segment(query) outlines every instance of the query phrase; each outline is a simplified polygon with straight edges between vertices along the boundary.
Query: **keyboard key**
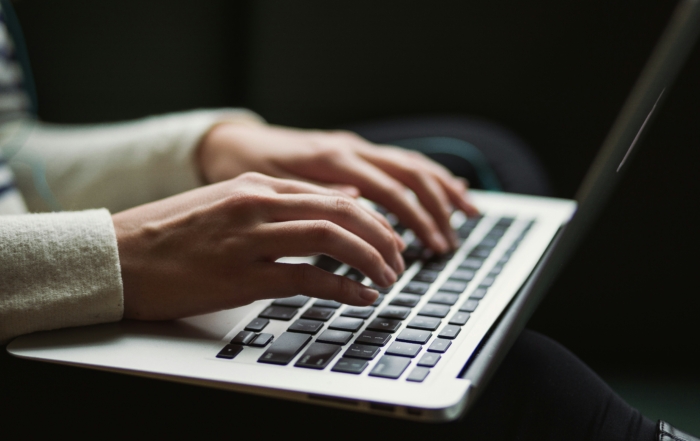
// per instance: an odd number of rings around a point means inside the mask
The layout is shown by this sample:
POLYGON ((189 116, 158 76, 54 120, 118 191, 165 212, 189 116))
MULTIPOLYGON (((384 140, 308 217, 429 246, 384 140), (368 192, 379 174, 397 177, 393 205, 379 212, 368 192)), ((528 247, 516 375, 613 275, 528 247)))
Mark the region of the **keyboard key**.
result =
POLYGON ((252 341, 255 337, 255 333, 250 331, 241 331, 235 336, 234 336, 230 343, 233 344, 246 345, 252 341))
POLYGON ((380 293, 376 300, 375 301, 371 306, 376 307, 380 305, 383 301, 385 297, 385 295, 380 293))
POLYGON ((296 314, 299 310, 297 308, 293 308, 280 306, 270 306, 263 311, 258 317, 265 318, 274 319, 288 321, 292 319, 296 314))
POLYGON ((326 330, 317 337, 316 341, 321 342, 338 345, 344 345, 348 343, 354 335, 351 333, 346 331, 332 330, 326 330))
POLYGON ((476 270, 480 269, 483 264, 484 260, 483 259, 475 258, 466 258, 459 266, 460 268, 465 269, 469 269, 476 270))
POLYGON ((387 306, 379 313, 378 317, 395 319, 402 320, 406 318, 410 313, 412 309, 404 307, 398 306, 387 306))
POLYGON ((334 314, 336 310, 329 308, 325 308, 313 306, 305 311, 300 318, 304 319, 324 321, 324 322, 331 318, 334 314))
POLYGON ((439 271, 435 271, 426 269, 423 269, 417 273, 412 280, 422 282, 431 283, 435 281, 439 275, 439 271))
POLYGON ((339 317, 329 324, 329 329, 343 330, 351 332, 355 332, 361 328, 364 323, 364 320, 356 318, 344 317, 339 317))
POLYGON ((399 342, 393 342, 386 351, 386 354, 413 358, 419 353, 421 349, 421 345, 409 343, 399 342))
POLYGON ((497 265, 493 267, 489 273, 490 278, 491 277, 494 277, 498 275, 502 272, 503 266, 504 265, 497 265))
POLYGON ((423 330, 411 329, 404 329, 396 338, 396 340, 406 342, 419 344, 421 345, 426 343, 432 337, 432 333, 428 331, 423 330))
POLYGON ((441 355, 436 353, 426 352, 420 359, 417 364, 418 366, 427 367, 434 367, 441 358, 441 355))
POLYGON ((460 333, 461 329, 461 327, 454 325, 446 325, 441 331, 438 335, 439 338, 448 339, 453 339, 460 333))
POLYGON ((459 309, 459 311, 466 312, 474 312, 477 307, 479 303, 478 300, 472 299, 468 299, 459 309))
POLYGON ((412 294, 404 294, 402 293, 395 296, 390 303, 392 305, 411 307, 415 306, 420 300, 422 298, 418 295, 412 294))
POLYGON ((360 318, 365 319, 372 315, 375 309, 371 306, 361 307, 349 307, 351 306, 345 308, 341 314, 341 316, 350 317, 360 318))
POLYGON ((342 264, 341 262, 328 256, 324 255, 320 255, 316 261, 315 266, 331 273, 334 273, 342 264))
POLYGON ((343 355, 345 357, 357 358, 369 360, 373 359, 380 353, 381 349, 377 346, 373 346, 360 344, 352 344, 346 351, 343 355))
POLYGON ((349 373, 354 374, 361 374, 368 365, 368 361, 360 359, 348 358, 341 358, 334 366, 331 370, 335 372, 349 373))
POLYGON ((449 322, 449 324, 461 326, 465 324, 466 324, 470 317, 470 313, 466 312, 459 312, 452 316, 452 317, 449 322))
POLYGON ((490 236, 486 236, 479 244, 479 246, 484 247, 494 248, 496 246, 499 241, 500 237, 490 236))
POLYGON ((324 326, 322 322, 316 321, 315 320, 297 319, 286 331, 312 334, 316 334, 324 326))
POLYGON ((373 283, 369 285, 371 288, 376 290, 381 294, 387 294, 393 289, 394 285, 392 285, 388 287, 382 287, 373 283))
POLYGON ((495 281, 495 278, 491 276, 488 276, 483 279, 480 284, 480 287, 488 288, 488 287, 492 286, 495 281))
POLYGON ((411 281, 400 291, 406 293, 422 295, 426 293, 430 287, 430 284, 423 282, 411 281))
POLYGON ((442 286, 439 290, 448 292, 461 293, 465 291, 468 283, 460 280, 456 280, 448 279, 442 286))
POLYGON ((496 224, 497 226, 508 227, 515 221, 515 218, 511 217, 502 217, 496 224))
POLYGON ((320 307, 336 309, 343 305, 342 304, 342 303, 332 300, 320 299, 314 302, 313 306, 318 307, 320 307))
POLYGON ((216 356, 217 358, 228 359, 232 359, 236 356, 243 350, 243 346, 236 344, 227 344, 216 356))
POLYGON ((263 330, 269 323, 268 319, 258 317, 258 318, 253 319, 245 328, 245 330, 255 332, 259 332, 263 330))
POLYGON ((442 318, 446 317, 450 310, 449 306, 427 303, 429 304, 424 305, 422 309, 418 313, 418 315, 442 318))
POLYGON ((443 339, 438 338, 433 341, 427 350, 428 352, 443 353, 451 346, 452 342, 451 340, 443 339))
POLYGON ((451 306, 455 304, 459 298, 459 294, 453 293, 449 293, 439 292, 432 296, 432 297, 429 301, 430 303, 434 303, 447 305, 451 306))
POLYGON ((457 280, 467 281, 471 281, 474 278, 475 272, 474 270, 466 269, 457 269, 451 274, 450 279, 457 280))
POLYGON ((264 347, 268 344, 274 339, 274 335, 269 333, 259 333, 261 334, 257 334, 255 338, 249 343, 250 346, 257 347, 264 347))
POLYGON ((447 265, 448 261, 427 261, 423 266, 423 270, 439 271, 443 270, 447 265))
POLYGON ((400 320, 381 318, 377 318, 372 321, 367 327, 368 330, 380 331, 384 332, 393 333, 400 328, 402 322, 400 320))
POLYGON ((358 270, 354 268, 350 268, 344 275, 346 277, 350 279, 358 282, 362 282, 365 278, 365 275, 358 270))
POLYGON ((391 338, 391 334, 386 333, 382 332, 372 331, 364 331, 356 338, 355 343, 364 344, 379 346, 384 346, 391 338))
POLYGON ((408 366, 410 363, 410 359, 406 358, 387 355, 382 356, 369 374, 371 376, 393 379, 399 378, 408 366))
POLYGON ((407 381, 418 382, 423 382, 427 376, 430 372, 429 368, 421 367, 415 367, 409 374, 406 379, 407 381))
POLYGON ((477 246, 469 253, 469 257, 487 258, 490 254, 492 249, 488 247, 485 247, 477 246))
POLYGON ((487 289, 483 287, 479 287, 470 294, 469 298, 472 299, 479 300, 483 299, 487 292, 487 289))
POLYGON ((316 369, 324 369, 341 350, 341 347, 336 345, 315 342, 306 350, 295 364, 295 366, 316 369))
POLYGON ((262 355, 257 361, 261 363, 266 363, 284 365, 288 364, 303 348, 310 341, 312 337, 306 334, 287 332, 283 332, 262 355))
POLYGON ((277 299, 273 301, 272 305, 279 306, 284 306, 296 308, 300 308, 304 306, 310 299, 310 297, 302 295, 296 295, 296 296, 285 298, 277 299))
POLYGON ((407 327, 417 329, 422 329, 424 330, 435 331, 440 325, 442 321, 436 318, 421 316, 416 317, 408 323, 407 327))

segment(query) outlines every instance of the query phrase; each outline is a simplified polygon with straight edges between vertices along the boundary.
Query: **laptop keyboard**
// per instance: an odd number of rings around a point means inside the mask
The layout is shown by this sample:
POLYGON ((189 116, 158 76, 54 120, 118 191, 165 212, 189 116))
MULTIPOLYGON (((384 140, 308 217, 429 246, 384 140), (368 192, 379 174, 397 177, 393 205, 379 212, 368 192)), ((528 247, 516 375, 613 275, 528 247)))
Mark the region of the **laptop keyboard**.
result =
MULTIPOLYGON (((366 371, 373 360, 378 359, 367 375, 389 379, 398 379, 411 366, 405 381, 422 382, 448 351, 454 340, 487 295, 514 251, 535 222, 528 222, 517 237, 494 264, 491 258, 488 271, 481 270, 514 221, 511 217, 480 217, 466 219, 456 231, 462 244, 482 222, 491 226, 479 242, 466 254, 435 255, 414 238, 403 254, 407 269, 415 265, 418 271, 407 271, 393 287, 385 288, 371 285, 381 293, 373 305, 365 307, 348 306, 332 300, 315 299, 302 295, 275 300, 230 341, 215 357, 232 360, 247 347, 267 348, 256 362, 265 364, 288 365, 293 362, 295 367, 358 375, 366 371), (271 321, 290 322, 285 331, 276 335, 263 332, 271 321), (415 309, 416 314, 409 320, 415 309)), ((336 273, 345 267, 340 274, 360 282, 366 281, 364 274, 327 256, 319 256, 315 266, 336 273)), ((397 225, 396 230, 411 238, 412 233, 397 225)))

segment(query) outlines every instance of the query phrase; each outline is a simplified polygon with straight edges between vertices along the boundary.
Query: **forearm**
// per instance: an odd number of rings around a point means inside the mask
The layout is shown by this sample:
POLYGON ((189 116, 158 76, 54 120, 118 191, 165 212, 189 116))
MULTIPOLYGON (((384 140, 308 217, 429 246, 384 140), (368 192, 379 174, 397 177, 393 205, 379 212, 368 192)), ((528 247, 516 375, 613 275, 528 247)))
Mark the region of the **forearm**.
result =
POLYGON ((244 124, 257 124, 262 120, 250 111, 231 109, 223 109, 214 111, 194 111, 149 118, 123 123, 86 126, 63 126, 39 123, 31 132, 19 153, 12 159, 11 164, 17 176, 17 184, 31 211, 45 211, 50 208, 35 188, 34 173, 44 168, 47 183, 61 208, 71 210, 105 207, 114 212, 183 192, 202 184, 199 171, 195 161, 195 150, 200 140, 212 126, 219 122, 228 121, 244 124))

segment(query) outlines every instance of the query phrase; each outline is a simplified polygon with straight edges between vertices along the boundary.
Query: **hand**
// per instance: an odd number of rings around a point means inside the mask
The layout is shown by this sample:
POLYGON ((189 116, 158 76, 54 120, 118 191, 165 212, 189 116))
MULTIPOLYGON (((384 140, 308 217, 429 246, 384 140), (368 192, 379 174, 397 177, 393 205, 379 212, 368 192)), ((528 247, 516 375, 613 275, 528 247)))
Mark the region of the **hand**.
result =
POLYGON ((353 305, 369 305, 377 299, 377 292, 345 277, 335 275, 307 264, 287 264, 274 262, 281 257, 326 254, 357 268, 382 287, 392 285, 404 268, 400 253, 404 245, 383 217, 363 207, 345 193, 303 182, 279 179, 253 173, 245 173, 235 179, 201 188, 113 215, 124 286, 125 317, 140 319, 170 319, 237 307, 261 299, 293 296, 300 293, 353 305))
POLYGON ((341 184, 343 190, 351 194, 358 191, 364 196, 384 206, 392 212, 428 246, 441 253, 457 245, 457 239, 449 223, 450 215, 455 207, 465 212, 468 216, 478 214, 478 210, 467 201, 465 182, 452 176, 449 171, 419 153, 389 146, 377 146, 350 132, 328 132, 291 129, 272 126, 238 126, 231 124, 221 124, 213 128, 203 139, 198 150, 198 160, 205 181, 218 182, 248 171, 254 171, 273 176, 325 184, 341 184), (405 189, 411 189, 417 197, 417 202, 405 189))

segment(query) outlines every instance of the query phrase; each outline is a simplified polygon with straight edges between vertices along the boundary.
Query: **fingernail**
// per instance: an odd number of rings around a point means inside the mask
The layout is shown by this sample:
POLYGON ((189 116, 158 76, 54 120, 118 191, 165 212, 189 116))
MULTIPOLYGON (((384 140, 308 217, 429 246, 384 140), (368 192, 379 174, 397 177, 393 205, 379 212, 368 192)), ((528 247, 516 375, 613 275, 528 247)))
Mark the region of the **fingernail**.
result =
POLYGON ((397 253, 395 257, 394 263, 393 267, 397 275, 403 273, 405 269, 405 267, 402 256, 398 253, 397 253))
POLYGON ((449 230, 448 235, 451 244, 453 249, 455 249, 459 247, 459 242, 458 237, 455 231, 453 230, 449 230))
POLYGON ((437 246, 439 252, 444 253, 448 251, 449 247, 449 246, 446 240, 441 234, 436 232, 432 236, 433 241, 437 246))
POLYGON ((359 297, 362 299, 367 302, 373 303, 377 299, 379 295, 378 291, 375 290, 367 287, 364 287, 360 292, 359 297))
POLYGON ((383 274, 386 285, 390 285, 396 282, 397 278, 397 275, 395 271, 387 265, 384 270, 383 274))
POLYGON ((405 242, 404 242, 402 238, 398 233, 394 232, 394 234, 396 241, 400 248, 400 251, 404 251, 407 246, 405 242))

